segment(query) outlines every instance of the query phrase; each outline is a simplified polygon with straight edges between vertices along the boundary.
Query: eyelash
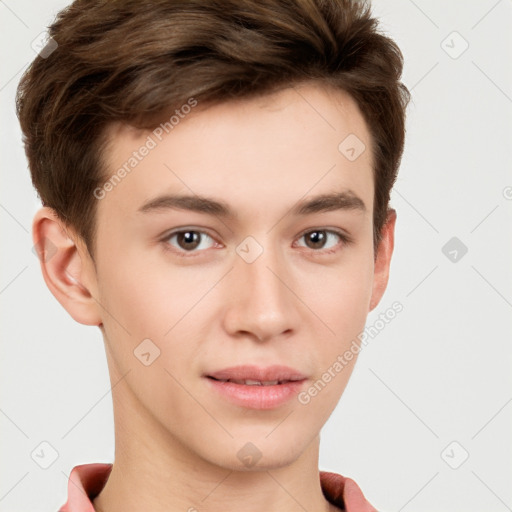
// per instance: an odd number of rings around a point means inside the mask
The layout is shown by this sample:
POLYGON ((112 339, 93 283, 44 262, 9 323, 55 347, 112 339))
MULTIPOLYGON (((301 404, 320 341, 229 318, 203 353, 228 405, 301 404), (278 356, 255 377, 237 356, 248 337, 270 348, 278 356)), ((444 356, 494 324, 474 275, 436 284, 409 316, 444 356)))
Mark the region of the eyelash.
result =
MULTIPOLYGON (((198 229, 180 229, 167 234, 162 240, 165 252, 166 250, 180 257, 187 258, 199 256, 206 249, 200 250, 186 251, 177 249, 169 244, 169 240, 175 236, 182 233, 193 232, 205 235, 215 241, 213 237, 206 232, 198 229)), ((342 232, 337 230, 322 228, 314 228, 306 231, 299 235, 298 240, 311 233, 318 232, 323 232, 336 235, 340 240, 343 246, 351 244, 353 240, 349 236, 342 232)), ((339 243, 335 247, 323 250, 321 249, 317 250, 303 247, 303 249, 309 250, 316 255, 323 255, 332 254, 340 250, 339 243)))

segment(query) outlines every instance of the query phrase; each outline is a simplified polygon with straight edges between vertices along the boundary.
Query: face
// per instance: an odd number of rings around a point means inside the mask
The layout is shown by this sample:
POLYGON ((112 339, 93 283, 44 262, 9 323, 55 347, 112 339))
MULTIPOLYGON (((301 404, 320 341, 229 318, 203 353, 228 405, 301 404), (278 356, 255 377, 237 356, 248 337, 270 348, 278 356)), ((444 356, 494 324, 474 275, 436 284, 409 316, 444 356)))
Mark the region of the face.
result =
POLYGON ((379 270, 373 254, 373 186, 370 133, 355 103, 349 95, 303 84, 262 98, 221 104, 202 109, 200 103, 168 131, 144 132, 125 127, 112 127, 107 163, 111 176, 138 152, 137 163, 98 199, 98 225, 94 272, 86 283, 95 297, 113 383, 123 377, 114 399, 129 404, 159 436, 210 463, 233 469, 249 468, 256 459, 258 468, 276 468, 295 461, 317 436, 343 393, 356 359, 354 341, 363 330, 367 315, 384 291, 390 254, 384 254, 379 270), (355 152, 340 144, 350 135, 355 152), (353 358, 339 358, 352 348, 353 358))

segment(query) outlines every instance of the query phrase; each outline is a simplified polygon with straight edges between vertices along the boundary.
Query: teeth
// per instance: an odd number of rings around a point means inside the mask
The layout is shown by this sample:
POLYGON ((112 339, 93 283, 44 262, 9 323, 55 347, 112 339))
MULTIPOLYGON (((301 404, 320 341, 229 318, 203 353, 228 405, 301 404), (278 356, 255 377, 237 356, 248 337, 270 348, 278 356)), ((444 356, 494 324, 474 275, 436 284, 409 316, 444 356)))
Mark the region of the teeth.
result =
POLYGON ((267 381, 263 381, 253 380, 249 379, 241 380, 230 379, 229 381, 237 384, 253 386, 259 386, 263 385, 264 386, 275 385, 279 384, 279 380, 267 381))
POLYGON ((259 381, 247 379, 246 380, 237 382, 239 383, 247 385, 262 385, 263 383, 259 381))

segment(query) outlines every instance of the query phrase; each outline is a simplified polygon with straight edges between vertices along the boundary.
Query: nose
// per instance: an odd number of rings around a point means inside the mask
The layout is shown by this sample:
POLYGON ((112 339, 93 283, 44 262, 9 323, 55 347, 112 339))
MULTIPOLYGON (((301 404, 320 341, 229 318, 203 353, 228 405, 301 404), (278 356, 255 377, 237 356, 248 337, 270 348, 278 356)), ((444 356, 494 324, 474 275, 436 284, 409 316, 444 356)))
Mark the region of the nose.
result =
POLYGON ((300 303, 293 291, 294 286, 292 273, 281 255, 276 251, 266 246, 261 255, 254 261, 250 263, 236 253, 234 267, 229 276, 229 280, 226 284, 226 292, 229 296, 226 301, 228 305, 224 317, 224 327, 229 334, 236 337, 251 337, 262 342, 282 336, 288 336, 296 330, 301 317, 298 310, 300 303))

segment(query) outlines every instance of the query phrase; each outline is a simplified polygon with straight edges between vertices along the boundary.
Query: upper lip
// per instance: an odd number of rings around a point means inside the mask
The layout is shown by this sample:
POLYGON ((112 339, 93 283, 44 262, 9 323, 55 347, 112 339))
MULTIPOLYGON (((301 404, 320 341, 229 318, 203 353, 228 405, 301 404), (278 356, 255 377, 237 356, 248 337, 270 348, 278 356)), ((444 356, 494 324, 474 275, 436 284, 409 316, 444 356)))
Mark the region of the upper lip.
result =
POLYGON ((210 377, 219 380, 251 380, 264 382, 273 381, 298 381, 303 380, 307 377, 299 371, 289 367, 281 365, 274 365, 266 367, 262 367, 251 365, 244 365, 240 366, 229 367, 215 372, 205 374, 206 377, 210 377))

